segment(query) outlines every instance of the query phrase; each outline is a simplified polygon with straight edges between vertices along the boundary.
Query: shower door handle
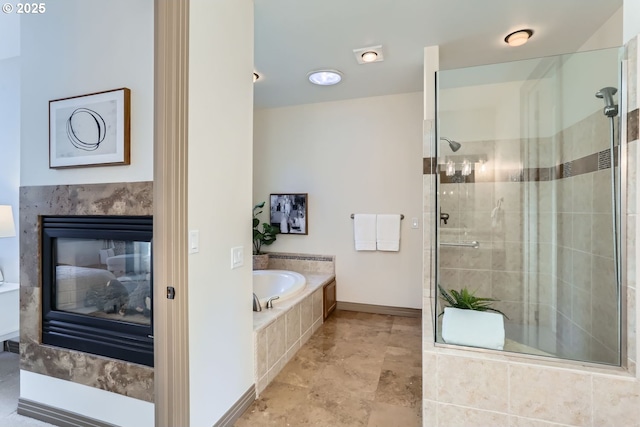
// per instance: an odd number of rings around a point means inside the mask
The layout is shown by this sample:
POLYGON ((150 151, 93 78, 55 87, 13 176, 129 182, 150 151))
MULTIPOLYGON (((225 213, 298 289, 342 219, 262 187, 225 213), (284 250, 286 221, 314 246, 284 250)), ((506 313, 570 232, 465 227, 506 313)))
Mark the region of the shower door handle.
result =
POLYGON ((470 242, 440 242, 440 246, 451 247, 470 247, 475 249, 479 248, 480 244, 478 241, 472 241, 470 242))

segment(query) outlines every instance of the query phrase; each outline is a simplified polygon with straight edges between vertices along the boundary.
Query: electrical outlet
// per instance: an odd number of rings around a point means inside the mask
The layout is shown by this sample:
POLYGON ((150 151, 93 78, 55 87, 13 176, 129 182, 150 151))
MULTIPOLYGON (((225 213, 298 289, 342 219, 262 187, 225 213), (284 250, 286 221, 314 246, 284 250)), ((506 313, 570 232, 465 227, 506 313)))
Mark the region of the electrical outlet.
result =
POLYGON ((240 247, 235 247, 231 248, 231 269, 239 268, 239 267, 243 266, 244 262, 244 251, 242 246, 240 247))

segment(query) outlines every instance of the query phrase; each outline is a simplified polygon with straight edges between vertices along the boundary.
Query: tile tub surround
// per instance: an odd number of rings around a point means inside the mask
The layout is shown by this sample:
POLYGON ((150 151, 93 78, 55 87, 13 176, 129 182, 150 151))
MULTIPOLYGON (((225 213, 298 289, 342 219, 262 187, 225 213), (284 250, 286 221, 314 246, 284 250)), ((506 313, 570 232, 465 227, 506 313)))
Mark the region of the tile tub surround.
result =
POLYGON ((253 313, 254 325, 254 374, 257 397, 277 375, 286 364, 320 327, 323 322, 323 286, 335 279, 335 275, 330 273, 307 273, 303 273, 307 282, 303 291, 279 304, 276 299, 273 309, 267 309, 263 307, 263 311, 253 313))
POLYGON ((20 317, 20 369, 97 388, 153 403, 154 369, 149 367, 85 353, 41 344, 41 294, 39 240, 40 230, 39 215, 151 215, 153 211, 153 183, 148 182, 77 185, 33 186, 20 188, 20 317))
POLYGON ((273 269, 288 270, 303 273, 318 273, 335 274, 335 256, 327 255, 298 254, 290 253, 269 252, 269 264, 268 269, 273 269))
MULTIPOLYGON (((623 326, 627 352, 622 368, 596 366, 577 362, 565 362, 510 353, 434 344, 433 309, 435 302, 432 278, 435 270, 432 229, 425 230, 424 240, 423 361, 423 403, 424 425, 436 427, 454 425, 477 426, 597 426, 640 426, 640 378, 635 366, 637 354, 636 325, 638 296, 636 290, 636 264, 638 257, 637 241, 640 237, 636 223, 639 212, 636 200, 638 190, 637 169, 639 158, 638 142, 636 134, 634 139, 628 139, 626 144, 628 169, 626 178, 627 192, 627 211, 623 218, 627 225, 627 234, 621 243, 626 250, 626 270, 622 273, 626 287, 622 291, 626 298, 626 311, 623 326), (474 382, 477 372, 491 372, 492 378, 505 386, 496 390, 491 384, 474 382), (451 371, 458 372, 455 378, 450 375, 451 371)), ((432 175, 424 175, 424 223, 432 223, 436 217, 433 201, 436 178, 432 175)), ((635 93, 639 77, 637 70, 629 70, 627 90, 631 114, 629 128, 635 128, 638 115, 635 93)), ((630 63, 637 64, 638 52, 637 37, 626 45, 626 56, 630 63)), ((432 156, 432 147, 426 146, 424 157, 432 156)))

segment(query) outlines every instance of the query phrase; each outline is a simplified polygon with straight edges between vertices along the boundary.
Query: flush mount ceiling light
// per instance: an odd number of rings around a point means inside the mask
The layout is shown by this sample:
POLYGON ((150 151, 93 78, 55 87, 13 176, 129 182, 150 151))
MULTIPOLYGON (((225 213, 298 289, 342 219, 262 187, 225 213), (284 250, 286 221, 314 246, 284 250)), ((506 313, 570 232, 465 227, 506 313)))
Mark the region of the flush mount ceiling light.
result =
POLYGON ((376 52, 372 51, 367 51, 361 55, 363 61, 366 62, 373 62, 377 59, 378 55, 376 52))
POLYGON ((504 40, 506 43, 513 47, 520 46, 526 43, 533 34, 533 30, 529 29, 522 29, 511 33, 506 36, 504 40))
POLYGON ((310 82, 314 84, 323 86, 334 85, 340 82, 342 78, 342 73, 336 70, 326 69, 324 70, 319 70, 313 71, 308 74, 308 78, 310 82))
POLYGON ((384 58, 382 50, 382 45, 374 46, 356 49, 353 50, 356 60, 359 64, 363 64, 377 62, 383 62, 384 58))

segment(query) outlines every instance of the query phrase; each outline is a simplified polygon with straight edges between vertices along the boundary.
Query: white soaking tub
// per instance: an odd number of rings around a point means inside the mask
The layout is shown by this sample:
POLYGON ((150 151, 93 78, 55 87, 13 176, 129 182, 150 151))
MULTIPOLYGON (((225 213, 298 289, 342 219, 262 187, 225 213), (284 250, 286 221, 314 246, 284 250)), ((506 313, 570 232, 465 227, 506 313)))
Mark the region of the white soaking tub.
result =
POLYGON ((279 299, 273 301, 274 306, 283 301, 297 294, 303 290, 306 284, 306 278, 301 274, 296 272, 284 270, 255 270, 253 273, 253 291, 259 299, 263 309, 266 308, 266 304, 268 299, 275 296, 279 296, 279 299))

